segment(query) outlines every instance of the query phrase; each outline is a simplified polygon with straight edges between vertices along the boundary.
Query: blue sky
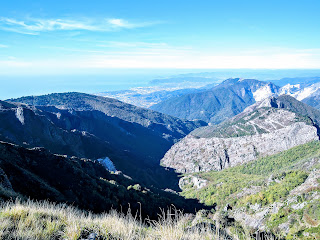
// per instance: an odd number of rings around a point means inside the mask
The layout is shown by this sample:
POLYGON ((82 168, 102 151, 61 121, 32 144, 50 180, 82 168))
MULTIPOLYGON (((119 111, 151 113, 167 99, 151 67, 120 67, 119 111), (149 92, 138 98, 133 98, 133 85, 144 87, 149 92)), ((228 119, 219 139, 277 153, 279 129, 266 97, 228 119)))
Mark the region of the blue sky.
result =
POLYGON ((177 68, 181 69, 246 68, 320 68, 320 0, 288 1, 280 0, 256 1, 236 0, 232 1, 170 0, 153 1, 147 0, 104 0, 98 1, 68 0, 42 1, 11 0, 1 2, 0 13, 0 71, 2 75, 50 74, 97 73, 113 69, 148 69, 177 68))

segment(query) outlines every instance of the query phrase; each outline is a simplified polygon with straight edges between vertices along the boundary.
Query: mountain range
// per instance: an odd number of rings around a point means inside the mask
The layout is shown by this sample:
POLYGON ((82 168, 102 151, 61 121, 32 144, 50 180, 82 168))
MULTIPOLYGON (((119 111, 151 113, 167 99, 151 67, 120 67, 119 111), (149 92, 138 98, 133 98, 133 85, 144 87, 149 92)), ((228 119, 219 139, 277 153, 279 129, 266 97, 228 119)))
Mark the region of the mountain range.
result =
POLYGON ((214 124, 216 124, 236 115, 241 112, 247 107, 264 97, 274 94, 278 89, 274 84, 252 79, 244 79, 236 78, 234 79, 228 79, 216 86, 210 89, 197 93, 188 94, 178 97, 174 97, 155 105, 151 106, 151 109, 170 115, 183 119, 197 119, 214 124))

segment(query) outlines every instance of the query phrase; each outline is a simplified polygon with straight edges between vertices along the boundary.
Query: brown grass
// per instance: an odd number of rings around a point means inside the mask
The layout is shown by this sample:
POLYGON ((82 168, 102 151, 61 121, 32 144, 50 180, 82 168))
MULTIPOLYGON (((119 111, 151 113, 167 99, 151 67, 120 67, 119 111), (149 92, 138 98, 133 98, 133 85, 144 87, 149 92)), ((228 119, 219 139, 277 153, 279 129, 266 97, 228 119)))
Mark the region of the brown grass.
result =
POLYGON ((158 221, 151 221, 143 222, 129 214, 122 214, 115 211, 98 215, 87 213, 65 205, 58 205, 46 202, 34 202, 30 201, 24 202, 17 201, 15 202, 8 202, 2 205, 0 209, 0 239, 49 239, 61 239, 76 240, 88 237, 89 233, 96 233, 102 239, 144 240, 145 239, 172 240, 194 240, 217 239, 212 229, 203 227, 194 229, 190 228, 190 219, 181 212, 175 210, 168 212, 163 212, 158 221))

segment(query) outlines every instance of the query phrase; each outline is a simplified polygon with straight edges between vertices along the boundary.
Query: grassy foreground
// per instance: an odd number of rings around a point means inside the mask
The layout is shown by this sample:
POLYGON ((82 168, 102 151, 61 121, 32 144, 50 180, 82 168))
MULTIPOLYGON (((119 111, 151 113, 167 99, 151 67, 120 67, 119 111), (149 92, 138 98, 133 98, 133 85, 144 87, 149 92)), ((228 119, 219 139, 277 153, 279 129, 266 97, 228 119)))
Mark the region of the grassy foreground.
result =
POLYGON ((222 239, 226 238, 217 238, 213 230, 205 227, 190 228, 190 218, 178 211, 173 211, 173 213, 167 212, 160 216, 158 221, 138 221, 139 217, 135 217, 130 214, 121 214, 115 211, 103 214, 97 215, 86 213, 69 206, 52 204, 47 202, 34 202, 30 201, 24 202, 17 201, 15 202, 8 202, 3 204, 0 209, 0 239, 66 239, 70 240, 83 239, 87 239, 91 233, 97 234, 95 239, 146 239, 173 240, 180 239, 189 240, 222 239))

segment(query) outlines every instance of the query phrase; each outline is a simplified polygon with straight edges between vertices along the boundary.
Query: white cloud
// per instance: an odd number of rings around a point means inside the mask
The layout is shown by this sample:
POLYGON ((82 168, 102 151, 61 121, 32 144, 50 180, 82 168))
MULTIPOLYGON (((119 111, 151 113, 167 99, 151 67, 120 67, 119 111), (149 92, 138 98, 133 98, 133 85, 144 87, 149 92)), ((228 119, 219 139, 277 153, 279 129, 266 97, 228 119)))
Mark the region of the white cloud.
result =
POLYGON ((143 52, 139 53, 135 52, 122 52, 120 55, 118 52, 104 53, 84 53, 76 58, 70 56, 56 60, 46 60, 16 61, 4 61, 0 62, 0 68, 1 72, 16 74, 16 72, 33 74, 50 73, 55 74, 58 72, 74 72, 90 70, 94 72, 103 69, 140 68, 159 69, 163 68, 178 69, 237 69, 246 68, 257 69, 261 68, 268 69, 320 69, 320 57, 315 55, 310 56, 302 54, 283 54, 263 56, 242 55, 226 56, 221 55, 217 56, 198 53, 193 55, 191 52, 179 53, 168 50, 162 54, 150 54, 143 52))
POLYGON ((129 29, 136 28, 145 27, 161 23, 159 22, 145 22, 135 23, 131 23, 123 19, 120 19, 114 18, 112 19, 107 19, 107 21, 112 27, 117 28, 125 28, 129 29))
POLYGON ((117 29, 128 29, 144 27, 156 24, 159 24, 155 22, 149 22, 131 23, 126 20, 122 19, 104 19, 100 20, 94 19, 79 20, 61 19, 27 19, 22 21, 11 18, 0 17, 0 29, 24 34, 29 34, 34 35, 47 31, 75 30, 98 31, 102 32, 107 31, 113 31, 117 29))
POLYGON ((107 22, 116 27, 119 27, 130 28, 132 25, 126 21, 125 21, 122 19, 108 19, 107 22))
POLYGON ((9 46, 8 45, 0 44, 0 48, 8 48, 9 46))

